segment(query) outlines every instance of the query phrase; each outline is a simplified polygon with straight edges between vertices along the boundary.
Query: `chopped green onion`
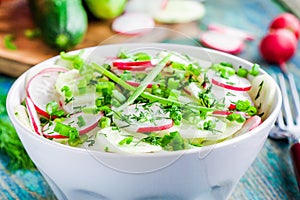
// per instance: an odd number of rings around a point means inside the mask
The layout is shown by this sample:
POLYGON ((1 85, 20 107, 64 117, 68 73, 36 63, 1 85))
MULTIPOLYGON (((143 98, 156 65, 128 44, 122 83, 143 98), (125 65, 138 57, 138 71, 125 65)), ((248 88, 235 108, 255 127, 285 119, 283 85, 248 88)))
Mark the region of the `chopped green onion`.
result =
POLYGON ((252 68, 249 73, 250 74, 254 76, 260 75, 259 74, 260 66, 258 64, 254 64, 252 67, 252 68))
POLYGON ((123 139, 119 142, 119 145, 124 145, 125 144, 129 145, 133 140, 133 136, 128 136, 130 137, 127 137, 123 139))
POLYGON ((239 100, 238 100, 236 104, 236 109, 239 111, 247 111, 248 109, 251 105, 250 101, 246 100, 245 101, 239 100))
POLYGON ((130 71, 124 70, 124 71, 120 76, 121 79, 125 81, 132 80, 132 73, 130 71))
POLYGON ((61 88, 61 92, 64 92, 64 95, 66 99, 71 99, 73 96, 72 92, 69 86, 64 86, 61 88))
POLYGON ((64 52, 65 51, 60 52, 60 57, 64 60, 66 60, 72 62, 72 65, 74 69, 80 69, 82 68, 84 64, 84 60, 81 58, 81 54, 82 55, 84 51, 82 50, 77 54, 68 54, 64 52))
POLYGON ((186 148, 186 145, 184 139, 183 139, 178 131, 173 131, 175 132, 170 132, 169 134, 163 135, 165 136, 161 139, 161 143, 160 141, 162 147, 167 150, 172 151, 182 150, 186 148))
POLYGON ((250 106, 247 110, 248 115, 252 116, 256 114, 257 112, 257 108, 253 106, 250 106))
POLYGON ((199 76, 200 75, 200 71, 196 65, 191 64, 190 63, 186 69, 186 71, 192 72, 191 73, 195 76, 199 76))
POLYGON ((129 55, 127 55, 127 51, 126 53, 124 49, 120 49, 120 50, 117 56, 118 58, 123 59, 129 58, 129 55))
POLYGON ((75 147, 81 144, 82 144, 88 140, 88 136, 85 134, 83 135, 79 135, 81 136, 71 139, 70 137, 68 140, 68 144, 71 146, 75 147))
POLYGON ((186 65, 184 64, 172 61, 170 66, 174 69, 185 70, 186 69, 186 65))
POLYGON ((246 118, 245 120, 245 116, 244 118, 241 114, 234 113, 230 114, 225 118, 230 121, 235 121, 241 123, 245 122, 246 118))
POLYGON ((161 143, 162 137, 154 135, 149 135, 149 136, 142 139, 141 141, 144 142, 148 143, 152 145, 159 145, 160 147, 161 143))
POLYGON ((74 139, 78 137, 79 135, 79 131, 74 127, 58 122, 57 122, 54 128, 54 131, 58 133, 63 136, 70 137, 68 138, 74 139))
POLYGON ((146 61, 151 60, 151 56, 149 54, 142 52, 138 52, 140 53, 137 53, 133 55, 133 59, 136 61, 146 61))
POLYGON ((173 78, 169 78, 168 81, 168 88, 173 89, 178 89, 180 85, 180 80, 177 80, 173 78))
POLYGON ((216 123, 211 120, 207 120, 209 121, 205 121, 203 124, 203 128, 204 130, 208 130, 213 131, 216 126, 216 123))
POLYGON ((107 117, 102 117, 99 122, 99 126, 102 128, 110 127, 111 123, 111 119, 107 117))
POLYGON ((237 72, 237 75, 244 78, 247 77, 248 73, 248 70, 244 68, 243 68, 240 66, 237 72))
POLYGON ((13 50, 17 50, 17 46, 14 44, 15 36, 12 34, 8 34, 4 36, 4 45, 6 49, 13 50))
POLYGON ((46 104, 46 111, 49 115, 53 115, 57 110, 59 106, 57 102, 53 100, 53 101, 50 102, 46 104))
POLYGON ((175 125, 180 125, 182 118, 182 114, 180 110, 175 110, 170 112, 170 117, 173 121, 175 125))
POLYGON ((117 109, 122 109, 127 106, 131 104, 135 101, 135 99, 141 95, 148 85, 148 84, 152 82, 155 78, 161 71, 165 66, 166 62, 167 62, 171 55, 172 54, 169 54, 163 58, 159 63, 159 64, 154 67, 154 68, 146 77, 134 91, 133 93, 124 104, 120 107, 117 109))
POLYGON ((113 82, 101 82, 97 84, 96 87, 96 92, 101 93, 106 92, 104 91, 108 92, 112 92, 112 89, 113 91, 115 85, 114 84, 113 82))
POLYGON ((218 72, 219 72, 221 77, 224 78, 228 79, 231 76, 235 74, 235 70, 233 69, 231 64, 227 64, 225 65, 224 63, 220 63, 218 64, 214 64, 212 65, 212 69, 213 69, 218 72))
POLYGON ((162 92, 162 91, 158 85, 157 84, 153 84, 151 88, 151 92, 152 94, 161 96, 162 92))
POLYGON ((59 104, 55 101, 54 100, 46 104, 46 112, 50 115, 50 119, 52 115, 53 116, 61 117, 65 115, 65 112, 64 111, 59 109, 59 104))

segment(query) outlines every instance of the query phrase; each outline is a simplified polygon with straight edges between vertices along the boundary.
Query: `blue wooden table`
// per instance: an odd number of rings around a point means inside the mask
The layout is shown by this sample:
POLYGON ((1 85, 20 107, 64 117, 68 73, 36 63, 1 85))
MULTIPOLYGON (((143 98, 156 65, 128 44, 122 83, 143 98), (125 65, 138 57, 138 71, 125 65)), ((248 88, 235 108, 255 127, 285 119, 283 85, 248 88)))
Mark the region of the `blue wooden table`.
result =
MULTIPOLYGON (((268 139, 259 155, 246 173, 241 179, 230 198, 232 200, 239 199, 300 199, 300 198, 293 172, 289 155, 289 144, 285 141, 277 141, 268 139)), ((271 73, 275 73, 279 71, 278 66, 269 64, 262 60, 258 51, 258 44, 261 38, 267 31, 267 27, 271 19, 285 10, 272 0, 253 0, 249 1, 233 0, 229 1, 219 0, 207 0, 204 4, 206 8, 206 15, 199 23, 199 28, 203 28, 210 23, 217 23, 240 28, 253 33, 257 37, 254 41, 247 43, 245 50, 239 56, 253 62, 258 63, 267 71, 271 73)), ((15 172, 9 172, 6 166, 9 161, 7 156, 0 154, 0 199, 56 199, 50 188, 37 170, 19 170, 15 172)), ((297 53, 289 63, 289 70, 300 77, 300 44, 297 53)), ((0 74, 0 94, 7 93, 7 92, 14 79, 0 74)), ((0 67, 9 67, 3 66, 0 63, 0 67)))

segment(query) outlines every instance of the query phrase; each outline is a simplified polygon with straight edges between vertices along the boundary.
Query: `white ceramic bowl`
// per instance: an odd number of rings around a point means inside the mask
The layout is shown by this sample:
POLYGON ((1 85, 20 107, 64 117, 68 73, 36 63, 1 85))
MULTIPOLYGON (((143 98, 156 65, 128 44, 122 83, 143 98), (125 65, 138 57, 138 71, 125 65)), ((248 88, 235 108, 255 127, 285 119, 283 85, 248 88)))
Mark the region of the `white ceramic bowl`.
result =
MULTIPOLYGON (((264 144, 269 132, 272 127, 281 107, 281 94, 276 83, 270 78, 275 90, 275 97, 271 107, 271 112, 265 121, 258 127, 253 130, 235 138, 213 145, 185 151, 169 152, 165 154, 148 154, 128 155, 99 152, 67 146, 48 140, 33 133, 19 122, 15 116, 14 109, 25 97, 25 86, 26 76, 36 72, 45 64, 53 64, 58 57, 54 57, 35 66, 18 78, 10 89, 7 100, 7 108, 9 116, 16 129, 21 140, 29 155, 49 184, 59 199, 118 199, 126 200, 147 199, 222 199, 228 198, 239 180, 254 160, 264 144)), ((95 59, 107 55, 116 55, 121 47, 127 49, 151 47, 156 48, 168 49, 196 57, 200 57, 217 62, 230 62, 237 66, 241 65, 249 69, 253 64, 240 58, 227 54, 197 47, 169 44, 121 44, 101 46, 87 49, 87 52, 92 52, 90 58, 95 59)))

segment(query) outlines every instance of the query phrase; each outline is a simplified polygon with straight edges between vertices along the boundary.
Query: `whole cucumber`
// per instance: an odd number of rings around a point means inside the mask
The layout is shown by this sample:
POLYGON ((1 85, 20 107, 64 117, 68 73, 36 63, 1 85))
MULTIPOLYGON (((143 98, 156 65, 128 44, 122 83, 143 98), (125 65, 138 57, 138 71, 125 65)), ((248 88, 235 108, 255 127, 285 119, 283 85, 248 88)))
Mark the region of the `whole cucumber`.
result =
POLYGON ((28 0, 31 11, 34 21, 38 27, 41 31, 42 38, 47 44, 54 48, 58 50, 67 50, 72 48, 81 42, 87 30, 88 22, 87 14, 82 4, 82 0, 28 0))

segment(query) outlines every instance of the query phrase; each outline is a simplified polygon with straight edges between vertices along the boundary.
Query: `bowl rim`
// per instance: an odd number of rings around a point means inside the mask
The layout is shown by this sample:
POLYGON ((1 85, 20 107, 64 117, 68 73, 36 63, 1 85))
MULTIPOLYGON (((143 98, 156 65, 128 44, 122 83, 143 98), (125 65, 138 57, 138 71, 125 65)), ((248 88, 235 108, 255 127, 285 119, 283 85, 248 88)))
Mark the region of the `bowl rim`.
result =
MULTIPOLYGON (((49 62, 54 62, 60 55, 56 55, 37 64, 33 66, 18 77, 14 82, 8 92, 6 103, 6 107, 8 115, 14 126, 16 125, 25 129, 26 134, 28 134, 31 139, 36 140, 45 144, 46 145, 50 145, 56 148, 60 148, 65 150, 72 151, 75 153, 84 153, 84 155, 88 151, 98 154, 102 156, 115 157, 155 157, 178 156, 184 154, 191 154, 198 153, 201 151, 209 150, 211 147, 213 145, 213 149, 217 149, 232 145, 238 144, 241 141, 246 140, 253 135, 256 135, 269 124, 271 124, 276 118, 281 108, 282 100, 282 95, 280 91, 279 87, 273 78, 264 70, 260 68, 260 72, 267 75, 273 83, 275 87, 276 92, 275 92, 277 103, 273 110, 271 112, 267 119, 264 120, 259 126, 254 129, 236 137, 223 141, 222 142, 206 146, 193 148, 194 149, 188 149, 177 151, 173 151, 161 153, 143 153, 139 154, 123 153, 112 153, 93 150, 90 149, 88 150, 84 148, 73 147, 55 142, 48 139, 32 132, 29 128, 24 126, 16 117, 14 113, 14 108, 11 107, 9 102, 14 98, 13 95, 18 89, 23 81, 25 81, 27 74, 37 69, 42 65, 49 62)), ((107 44, 98 46, 94 46, 71 51, 69 51, 75 53, 81 50, 93 50, 97 48, 116 48, 120 49, 120 47, 134 47, 148 45, 152 47, 169 47, 189 49, 193 50, 194 49, 198 51, 201 49, 209 54, 219 55, 224 57, 228 57, 235 60, 248 64, 253 65, 253 63, 243 58, 234 55, 211 49, 203 47, 180 44, 164 43, 122 43, 118 44, 107 44)), ((21 133, 17 133, 18 135, 21 133)))

